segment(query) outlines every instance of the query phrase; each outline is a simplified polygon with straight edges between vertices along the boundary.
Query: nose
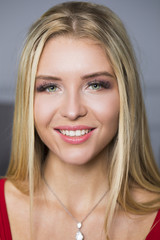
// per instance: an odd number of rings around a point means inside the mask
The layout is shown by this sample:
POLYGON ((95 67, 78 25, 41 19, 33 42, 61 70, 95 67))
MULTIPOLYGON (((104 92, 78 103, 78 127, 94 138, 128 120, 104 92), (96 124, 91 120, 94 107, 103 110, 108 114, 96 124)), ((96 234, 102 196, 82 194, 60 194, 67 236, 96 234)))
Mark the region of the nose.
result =
POLYGON ((78 93, 73 91, 71 93, 71 91, 67 93, 63 99, 63 101, 60 108, 61 114, 63 117, 68 118, 68 119, 73 121, 81 117, 84 117, 87 113, 87 106, 86 108, 85 103, 82 96, 78 93))

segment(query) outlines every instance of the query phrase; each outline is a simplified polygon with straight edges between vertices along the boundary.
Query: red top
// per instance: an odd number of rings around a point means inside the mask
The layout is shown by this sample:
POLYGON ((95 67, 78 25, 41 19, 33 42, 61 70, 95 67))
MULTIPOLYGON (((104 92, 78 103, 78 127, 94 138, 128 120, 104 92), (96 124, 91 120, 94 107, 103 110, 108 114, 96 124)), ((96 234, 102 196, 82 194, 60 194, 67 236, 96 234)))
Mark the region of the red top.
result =
MULTIPOLYGON (((7 211, 5 199, 4 188, 4 184, 6 180, 7 179, 1 179, 0 182, 0 240, 12 240, 11 232, 10 227, 7 211)), ((160 240, 160 210, 159 210, 154 221, 153 226, 152 224, 151 230, 147 236, 145 240, 160 240)))
POLYGON ((1 179, 0 182, 0 240, 12 240, 11 232, 10 227, 7 211, 5 199, 4 188, 5 179, 1 179))

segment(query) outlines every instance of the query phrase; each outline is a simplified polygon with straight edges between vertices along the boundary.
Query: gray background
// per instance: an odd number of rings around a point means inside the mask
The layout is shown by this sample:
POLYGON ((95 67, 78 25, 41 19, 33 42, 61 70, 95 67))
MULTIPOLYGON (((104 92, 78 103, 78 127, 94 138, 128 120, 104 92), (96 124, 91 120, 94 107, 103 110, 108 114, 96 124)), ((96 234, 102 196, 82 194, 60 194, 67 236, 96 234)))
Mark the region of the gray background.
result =
MULTIPOLYGON (((142 83, 147 112, 152 143, 153 148, 157 162, 160 168, 160 99, 160 36, 160 0, 98 0, 93 2, 106 5, 118 14, 126 26, 133 43, 142 72, 143 76, 142 83)), ((63 1, 47 0, 0 0, 0 175, 5 173, 9 160, 13 111, 17 73, 19 59, 22 48, 29 26, 49 8, 58 3, 64 2, 63 1)))

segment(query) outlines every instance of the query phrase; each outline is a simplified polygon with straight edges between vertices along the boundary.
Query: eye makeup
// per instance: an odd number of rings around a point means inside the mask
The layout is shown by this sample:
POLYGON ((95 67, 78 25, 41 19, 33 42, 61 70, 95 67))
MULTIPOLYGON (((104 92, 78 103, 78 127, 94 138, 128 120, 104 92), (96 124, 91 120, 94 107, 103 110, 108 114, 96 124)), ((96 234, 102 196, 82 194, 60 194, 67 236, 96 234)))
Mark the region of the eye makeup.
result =
POLYGON ((110 89, 111 88, 111 84, 110 81, 98 80, 94 80, 92 81, 87 83, 88 88, 89 87, 93 87, 95 91, 96 90, 105 89, 110 89))
POLYGON ((56 90, 58 87, 58 85, 53 83, 43 83, 37 86, 36 87, 36 91, 38 92, 42 92, 47 91, 48 92, 52 92, 56 91, 56 90))
MULTIPOLYGON (((101 78, 99 76, 96 78, 90 79, 86 79, 86 80, 82 86, 80 82, 81 87, 84 86, 84 89, 87 89, 91 91, 97 91, 111 89, 112 85, 114 84, 113 81, 114 80, 110 80, 101 78)), ((38 77, 36 82, 35 89, 38 92, 46 92, 50 93, 57 92, 58 89, 63 89, 64 87, 62 83, 62 81, 60 85, 59 84, 58 82, 57 84, 57 80, 52 81, 54 80, 48 81, 42 80, 40 79, 42 78, 38 77)))

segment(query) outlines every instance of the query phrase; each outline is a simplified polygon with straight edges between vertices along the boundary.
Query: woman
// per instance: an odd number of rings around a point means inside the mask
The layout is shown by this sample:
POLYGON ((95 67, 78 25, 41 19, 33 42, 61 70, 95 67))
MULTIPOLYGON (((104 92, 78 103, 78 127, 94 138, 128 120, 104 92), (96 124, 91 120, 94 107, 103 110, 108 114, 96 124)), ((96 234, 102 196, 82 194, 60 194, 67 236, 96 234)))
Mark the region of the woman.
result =
POLYGON ((11 159, 6 178, 1 181, 1 239, 53 239, 60 240, 65 238, 78 240, 87 239, 135 240, 156 239, 160 238, 160 176, 153 156, 148 133, 145 111, 134 53, 125 29, 119 18, 110 10, 106 7, 84 2, 68 2, 54 7, 45 13, 30 29, 20 63, 15 108, 11 159))

